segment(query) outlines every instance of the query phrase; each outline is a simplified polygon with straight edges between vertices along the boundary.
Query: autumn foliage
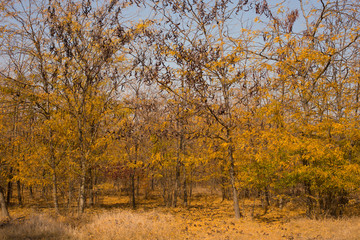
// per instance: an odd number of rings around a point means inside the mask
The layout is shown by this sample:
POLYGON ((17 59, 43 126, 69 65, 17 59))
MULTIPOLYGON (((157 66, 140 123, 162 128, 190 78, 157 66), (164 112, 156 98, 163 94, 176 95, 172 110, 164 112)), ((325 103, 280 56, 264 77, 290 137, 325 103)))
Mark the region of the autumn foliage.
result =
POLYGON ((359 18, 360 4, 355 0, 340 1, 336 0, 307 3, 300 0, 293 7, 286 1, 277 4, 270 1, 227 1, 177 0, 153 1, 129 0, 119 1, 61 0, 12 1, 0 0, 0 201, 3 215, 8 216, 7 206, 15 203, 15 195, 20 206, 26 197, 51 202, 56 212, 76 209, 80 215, 88 207, 97 205, 103 195, 128 194, 130 206, 135 209, 143 200, 158 196, 157 200, 166 207, 191 206, 194 188, 204 188, 225 200, 231 198, 235 216, 239 218, 245 215, 240 203, 242 199, 261 198, 264 215, 272 208, 282 208, 289 203, 295 204, 311 217, 343 215, 348 206, 359 208, 360 162, 360 99, 359 18))

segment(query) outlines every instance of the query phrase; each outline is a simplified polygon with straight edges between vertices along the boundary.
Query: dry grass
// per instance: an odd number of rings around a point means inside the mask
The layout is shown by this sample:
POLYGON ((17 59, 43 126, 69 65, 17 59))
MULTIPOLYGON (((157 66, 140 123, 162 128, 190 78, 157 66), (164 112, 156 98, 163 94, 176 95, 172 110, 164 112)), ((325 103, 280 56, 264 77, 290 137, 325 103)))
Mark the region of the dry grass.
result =
POLYGON ((12 214, 16 219, 0 227, 0 239, 95 239, 100 240, 115 239, 227 239, 292 239, 321 240, 325 239, 338 240, 355 240, 360 239, 360 218, 356 217, 334 220, 336 219, 309 220, 303 217, 303 213, 289 208, 282 210, 274 208, 267 215, 262 215, 261 207, 254 210, 255 218, 251 217, 253 213, 251 207, 252 202, 244 202, 245 208, 244 212, 245 216, 242 220, 234 220, 230 201, 221 202, 218 198, 202 197, 193 202, 191 208, 166 208, 154 205, 150 202, 144 204, 145 208, 134 211, 124 209, 125 199, 103 198, 103 208, 90 208, 82 218, 67 216, 56 216, 50 211, 34 213, 28 209, 21 209, 21 214, 13 210, 12 214), (110 207, 106 208, 107 203, 110 207))
POLYGON ((12 220, 9 222, 4 224, 0 229, 0 240, 16 240, 29 239, 33 240, 48 239, 72 239, 71 234, 69 230, 65 225, 49 216, 44 214, 34 214, 26 218, 20 218, 12 220))
POLYGON ((166 214, 159 214, 153 211, 151 212, 140 212, 140 213, 128 211, 114 211, 95 216, 90 223, 74 231, 74 236, 78 239, 100 239, 104 240, 129 239, 182 239, 183 237, 180 232, 178 224, 173 216, 166 214))
POLYGON ((138 212, 114 210, 98 215, 92 216, 86 221, 81 221, 80 226, 74 227, 65 224, 59 219, 56 220, 48 215, 43 214, 39 215, 32 215, 29 219, 4 226, 0 229, 0 239, 85 239, 109 240, 124 239, 234 239, 304 239, 311 240, 309 239, 353 240, 360 239, 360 219, 356 218, 337 220, 327 219, 323 220, 295 219, 285 223, 280 222, 266 223, 250 219, 246 219, 237 220, 230 218, 215 219, 211 220, 207 218, 203 219, 193 216, 189 216, 185 218, 157 212, 153 211, 149 212, 138 212))
POLYGON ((360 218, 355 219, 346 220, 311 220, 305 219, 293 220, 287 223, 282 223, 278 222, 274 223, 266 223, 255 221, 251 219, 243 219, 238 221, 230 219, 225 219, 221 221, 204 221, 196 223, 187 223, 188 229, 186 236, 195 239, 265 239, 269 240, 276 239, 319 239, 343 240, 360 239, 360 218))

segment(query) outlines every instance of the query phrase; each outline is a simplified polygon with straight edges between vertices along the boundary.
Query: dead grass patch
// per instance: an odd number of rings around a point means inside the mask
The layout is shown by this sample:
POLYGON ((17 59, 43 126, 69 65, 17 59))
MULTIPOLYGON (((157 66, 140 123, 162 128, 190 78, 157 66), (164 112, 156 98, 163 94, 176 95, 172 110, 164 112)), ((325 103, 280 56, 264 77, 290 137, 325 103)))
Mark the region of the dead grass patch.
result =
POLYGON ((68 230, 67 226, 49 216, 45 214, 32 214, 27 218, 23 217, 14 219, 8 222, 7 224, 0 228, 0 240, 17 240, 29 239, 33 240, 48 239, 72 239, 69 231, 68 230))
POLYGON ((148 212, 117 211, 116 211, 112 211, 94 216, 90 223, 86 224, 82 227, 74 230, 74 236, 78 239, 96 239, 100 240, 133 239, 184 239, 179 229, 178 222, 176 222, 174 217, 168 214, 159 214, 154 211, 148 212))

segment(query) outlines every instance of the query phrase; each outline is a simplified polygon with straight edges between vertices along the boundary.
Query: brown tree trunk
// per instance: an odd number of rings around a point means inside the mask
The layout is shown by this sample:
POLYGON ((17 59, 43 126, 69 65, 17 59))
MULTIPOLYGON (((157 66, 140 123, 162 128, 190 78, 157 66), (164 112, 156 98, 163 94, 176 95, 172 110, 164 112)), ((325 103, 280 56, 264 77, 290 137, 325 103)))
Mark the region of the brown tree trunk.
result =
POLYGON ((183 134, 182 125, 178 119, 177 124, 177 128, 178 128, 180 132, 178 140, 177 153, 177 158, 175 172, 175 184, 173 193, 172 206, 175 207, 177 206, 177 199, 180 186, 180 172, 182 163, 181 158, 181 154, 183 150, 183 144, 184 138, 183 134))
POLYGON ((21 188, 21 184, 19 180, 17 180, 17 193, 18 203, 20 206, 23 205, 22 197, 21 188))
POLYGON ((136 180, 137 178, 136 183, 136 197, 139 198, 140 194, 140 178, 139 173, 137 177, 136 180))
MULTIPOLYGON (((46 198, 46 188, 44 183, 43 182, 41 192, 41 196, 44 198, 46 198)), ((45 180, 45 177, 46 173, 44 169, 42 174, 43 180, 45 180)))
POLYGON ((41 191, 42 198, 46 198, 46 187, 43 183, 41 191))
POLYGON ((180 183, 180 161, 179 156, 178 156, 175 172, 175 184, 173 192, 172 203, 172 207, 176 207, 177 205, 177 200, 178 194, 180 183))
MULTIPOLYGON (((137 169, 133 168, 130 175, 130 202, 132 209, 136 209, 136 175, 136 170, 137 169)), ((138 149, 139 145, 136 141, 135 145, 134 162, 136 164, 138 160, 138 149)))
POLYGON ((53 197, 54 207, 56 212, 59 213, 59 209, 57 189, 57 176, 54 168, 53 177, 52 175, 53 185, 53 197))
POLYGON ((71 178, 69 178, 68 193, 68 201, 67 203, 68 207, 68 211, 71 207, 72 197, 72 190, 73 192, 72 186, 72 182, 71 178))
POLYGON ((33 187, 31 186, 29 186, 29 191, 31 199, 34 199, 33 187))
POLYGON ((94 205, 94 201, 93 186, 93 172, 91 168, 89 168, 88 173, 89 173, 88 176, 88 184, 89 196, 88 200, 89 198, 89 206, 93 206, 94 205))
POLYGON ((268 187, 265 187, 264 192, 263 191, 264 195, 263 205, 264 209, 264 216, 267 213, 270 205, 270 195, 268 187))
POLYGON ((79 215, 83 214, 85 209, 86 199, 86 167, 85 160, 82 160, 81 166, 82 170, 82 171, 81 175, 80 180, 79 203, 79 215))
POLYGON ((7 191, 6 200, 6 204, 9 205, 11 204, 12 192, 12 182, 13 181, 9 180, 7 186, 7 191))
POLYGON ((229 187, 227 186, 228 184, 228 180, 225 175, 225 172, 224 167, 222 162, 220 166, 221 176, 221 185, 222 197, 222 201, 228 200, 230 199, 229 192, 229 187))
POLYGON ((94 205, 97 204, 98 200, 98 189, 96 187, 98 183, 98 178, 96 169, 94 169, 93 178, 94 178, 93 187, 94 188, 96 189, 94 190, 93 191, 93 199, 94 199, 93 201, 94 205))
POLYGON ((132 209, 136 209, 136 205, 135 192, 135 171, 133 168, 133 171, 130 176, 130 202, 132 209))
POLYGON ((191 167, 190 172, 189 187, 189 191, 188 202, 188 206, 192 205, 191 204, 191 200, 193 193, 193 170, 191 167))
POLYGON ((307 204, 306 214, 308 218, 312 218, 314 213, 314 202, 312 196, 311 185, 309 181, 305 181, 304 184, 305 191, 306 197, 306 206, 307 204))
POLYGON ((187 180, 186 171, 186 167, 183 163, 183 204, 186 208, 188 205, 188 201, 187 186, 187 180))
POLYGON ((229 169, 231 185, 232 186, 233 198, 233 203, 235 215, 235 218, 241 218, 242 216, 239 205, 238 192, 235 183, 235 171, 234 166, 233 151, 233 147, 231 144, 228 149, 228 155, 230 163, 230 169, 229 169))
POLYGON ((151 180, 151 191, 154 191, 155 187, 154 175, 152 175, 151 180))
MULTIPOLYGON (((49 131, 49 145, 50 157, 50 161, 52 172, 52 194, 53 202, 56 213, 59 213, 58 194, 57 175, 57 164, 56 160, 55 151, 54 145, 52 141, 53 137, 53 132, 50 128, 49 131)), ((48 109, 50 109, 50 106, 48 101, 48 109)), ((50 119, 50 114, 48 117, 49 121, 50 119)))

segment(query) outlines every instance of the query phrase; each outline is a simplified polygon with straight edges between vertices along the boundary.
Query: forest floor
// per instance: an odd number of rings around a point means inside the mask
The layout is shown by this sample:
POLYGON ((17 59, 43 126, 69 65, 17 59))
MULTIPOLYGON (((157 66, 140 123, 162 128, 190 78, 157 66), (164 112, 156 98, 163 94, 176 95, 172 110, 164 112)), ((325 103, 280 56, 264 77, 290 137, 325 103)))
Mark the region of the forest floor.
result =
POLYGON ((238 220, 233 217, 232 201, 228 200, 222 201, 217 197, 202 195, 192 199, 190 207, 167 208, 158 204, 159 199, 141 200, 137 210, 130 210, 127 197, 110 196, 102 197, 96 207, 88 208, 81 218, 74 213, 67 211, 58 216, 51 208, 28 204, 21 207, 14 206, 9 208, 13 220, 0 220, 0 240, 32 239, 92 239, 96 240, 109 239, 213 239, 309 239, 338 239, 351 240, 360 239, 360 217, 344 217, 340 219, 334 219, 328 218, 313 220, 306 218, 304 212, 289 204, 283 209, 272 207, 264 216, 260 201, 244 200, 241 205, 244 217, 238 220))

